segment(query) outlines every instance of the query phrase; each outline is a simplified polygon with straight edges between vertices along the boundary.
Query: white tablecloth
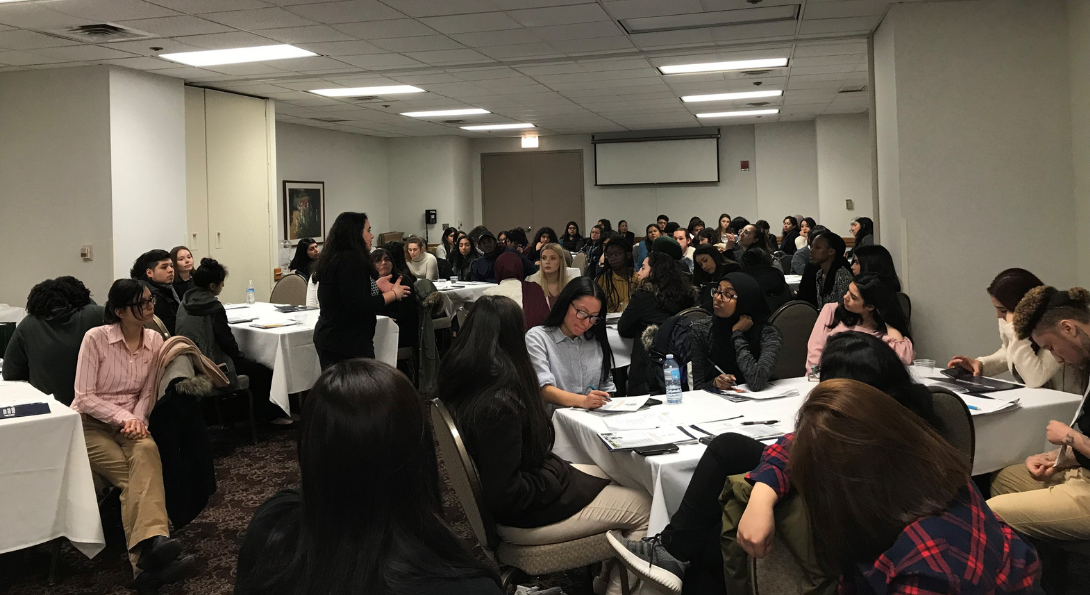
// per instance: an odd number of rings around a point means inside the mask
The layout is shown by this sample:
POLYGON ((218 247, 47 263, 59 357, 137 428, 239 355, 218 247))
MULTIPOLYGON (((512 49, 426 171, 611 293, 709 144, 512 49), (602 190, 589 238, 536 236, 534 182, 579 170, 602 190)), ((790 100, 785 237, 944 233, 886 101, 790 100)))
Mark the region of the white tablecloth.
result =
POLYGON ((484 282, 460 281, 455 283, 440 280, 435 282, 436 289, 449 297, 454 304, 456 308, 460 305, 466 303, 472 303, 482 296, 484 291, 491 287, 495 287, 498 284, 484 282), (452 287, 455 285, 459 287, 452 287))
POLYGON ((24 382, 0 382, 0 407, 22 403, 47 402, 51 408, 49 414, 0 421, 0 539, 0 553, 22 549, 64 536, 87 557, 93 557, 104 548, 104 537, 79 414, 24 382))
MULTIPOLYGON (((279 313, 273 304, 259 302, 242 308, 227 310, 230 317, 241 316, 246 310, 259 319, 255 321, 231 325, 233 334, 242 352, 250 359, 272 369, 273 373, 270 399, 286 412, 290 412, 288 395, 311 389, 321 372, 320 364, 313 342, 313 332, 319 316, 319 309, 290 314, 279 313), (253 328, 249 324, 281 322, 302 321, 298 324, 272 329, 253 328)), ((399 329, 393 320, 384 316, 378 316, 374 341, 376 359, 396 366, 399 329)))
MULTIPOLYGON (((554 452, 572 463, 597 465, 620 485, 646 490, 653 499, 648 535, 661 532, 679 506, 697 464, 706 447, 700 444, 681 445, 678 453, 648 457, 629 452, 610 453, 596 433, 608 431, 601 416, 577 409, 561 409, 554 412, 553 421, 556 432, 554 452)), ((973 417, 976 439, 973 475, 995 471, 1008 465, 1023 462, 1028 456, 1051 449, 1045 438, 1045 428, 1051 419, 1067 422, 1072 418, 1081 400, 1080 395, 1042 389, 1017 389, 1003 393, 1003 398, 1019 398, 1021 407, 1010 411, 973 417)), ((685 392, 682 405, 661 405, 652 409, 667 412, 679 425, 743 415, 750 420, 779 420, 779 426, 790 430, 805 396, 816 384, 800 378, 774 382, 777 386, 790 385, 800 389, 800 396, 761 402, 733 403, 704 391, 685 392)))
POLYGON ((0 322, 12 322, 19 323, 26 315, 25 309, 11 306, 4 304, 0 304, 0 322))
POLYGON ((785 279, 792 291, 797 291, 801 282, 802 276, 800 275, 785 275, 785 279))

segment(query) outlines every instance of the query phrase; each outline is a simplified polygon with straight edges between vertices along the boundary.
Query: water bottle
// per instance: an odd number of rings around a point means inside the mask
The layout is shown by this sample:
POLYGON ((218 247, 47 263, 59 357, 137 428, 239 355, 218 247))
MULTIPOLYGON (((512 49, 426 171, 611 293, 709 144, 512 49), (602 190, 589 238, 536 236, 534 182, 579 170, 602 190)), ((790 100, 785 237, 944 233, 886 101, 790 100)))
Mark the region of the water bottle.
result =
POLYGON ((246 290, 246 304, 254 304, 256 301, 256 294, 254 285, 251 279, 246 290))
POLYGON ((663 365, 663 369, 667 400, 667 404, 681 404, 682 400, 682 391, 680 373, 680 369, 672 354, 668 354, 663 365))

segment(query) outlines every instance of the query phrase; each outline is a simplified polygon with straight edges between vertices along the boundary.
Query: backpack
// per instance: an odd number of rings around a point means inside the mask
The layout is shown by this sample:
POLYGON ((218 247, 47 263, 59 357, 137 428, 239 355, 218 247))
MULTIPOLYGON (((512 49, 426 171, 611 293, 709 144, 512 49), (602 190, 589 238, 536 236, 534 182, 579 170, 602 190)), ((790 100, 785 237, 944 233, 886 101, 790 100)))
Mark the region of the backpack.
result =
POLYGON ((692 320, 686 316, 675 315, 670 317, 660 325, 654 333, 654 337, 647 351, 650 362, 649 372, 647 382, 650 395, 660 395, 666 392, 663 368, 668 354, 672 354, 681 371, 681 380, 683 387, 688 387, 687 369, 691 356, 690 336, 692 325, 692 320))

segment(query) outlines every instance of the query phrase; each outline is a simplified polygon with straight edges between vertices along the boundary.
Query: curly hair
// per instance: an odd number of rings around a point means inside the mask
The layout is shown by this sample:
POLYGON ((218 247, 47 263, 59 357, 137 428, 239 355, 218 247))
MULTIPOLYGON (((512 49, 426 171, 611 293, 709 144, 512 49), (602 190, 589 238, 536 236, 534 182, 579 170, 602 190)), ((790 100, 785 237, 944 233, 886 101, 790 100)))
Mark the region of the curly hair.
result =
POLYGON ((657 307, 667 312, 675 313, 695 305, 695 288, 682 277, 678 262, 663 252, 653 252, 647 255, 651 270, 650 274, 640 283, 640 289, 648 291, 654 296, 657 307))
POLYGON ((48 279, 34 286, 28 294, 26 310, 29 315, 42 317, 70 308, 79 308, 91 303, 90 290, 79 280, 70 276, 63 276, 55 279, 48 279))
POLYGON ((1063 292, 1051 286, 1039 286, 1028 291, 1019 303, 1015 311, 1014 328, 1019 339, 1026 339, 1037 329, 1051 329, 1062 320, 1073 320, 1085 324, 1090 323, 1090 291, 1078 286, 1063 292))

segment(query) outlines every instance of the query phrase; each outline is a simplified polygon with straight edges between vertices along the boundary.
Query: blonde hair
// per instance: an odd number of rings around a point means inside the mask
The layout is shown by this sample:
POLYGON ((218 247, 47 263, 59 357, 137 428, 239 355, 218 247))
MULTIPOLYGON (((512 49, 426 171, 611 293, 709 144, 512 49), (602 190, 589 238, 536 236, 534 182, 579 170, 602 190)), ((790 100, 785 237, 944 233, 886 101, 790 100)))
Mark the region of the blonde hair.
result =
MULTIPOLYGON (((556 254, 559 259, 559 266, 557 272, 557 296, 571 280, 567 267, 565 256, 567 251, 561 246, 555 243, 548 243, 542 249, 542 254, 547 250, 551 250, 556 254)), ((542 268, 525 280, 535 283, 541 286, 546 296, 549 297, 549 292, 548 281, 542 268)))

